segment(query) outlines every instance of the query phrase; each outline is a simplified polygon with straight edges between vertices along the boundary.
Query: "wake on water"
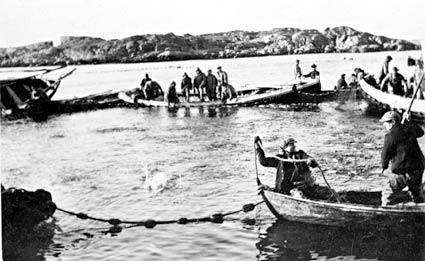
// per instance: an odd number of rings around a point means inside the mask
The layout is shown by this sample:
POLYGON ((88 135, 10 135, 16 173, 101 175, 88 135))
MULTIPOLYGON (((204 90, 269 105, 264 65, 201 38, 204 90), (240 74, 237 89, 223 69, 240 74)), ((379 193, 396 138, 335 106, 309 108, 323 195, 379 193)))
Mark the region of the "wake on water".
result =
POLYGON ((148 163, 145 163, 144 166, 145 181, 144 182, 144 188, 149 191, 156 194, 161 192, 165 190, 165 189, 169 189, 176 186, 181 188, 181 182, 182 178, 180 173, 179 172, 178 180, 179 181, 175 182, 176 177, 168 173, 163 172, 159 172, 158 168, 154 168, 150 167, 148 163))

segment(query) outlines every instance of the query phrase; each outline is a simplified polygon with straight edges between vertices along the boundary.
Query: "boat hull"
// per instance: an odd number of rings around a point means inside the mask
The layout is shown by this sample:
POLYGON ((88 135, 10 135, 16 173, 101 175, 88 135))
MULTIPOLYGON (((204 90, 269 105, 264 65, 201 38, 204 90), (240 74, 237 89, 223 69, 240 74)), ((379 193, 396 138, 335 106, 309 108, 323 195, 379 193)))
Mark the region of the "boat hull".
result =
MULTIPOLYGON (((375 88, 363 79, 360 81, 360 85, 362 92, 362 96, 365 100, 366 104, 361 107, 362 111, 367 114, 376 116, 380 116, 384 113, 389 110, 396 110, 402 112, 407 111, 411 102, 412 98, 408 98, 404 97, 383 92, 375 88)), ((415 99, 412 105, 411 109, 412 119, 418 122, 425 122, 425 100, 421 100, 415 99)))
POLYGON ((365 225, 370 226, 387 226, 398 225, 404 223, 424 225, 425 219, 425 203, 419 204, 389 206, 387 207, 354 204, 336 203, 311 200, 303 198, 295 198, 291 196, 265 190, 262 194, 266 204, 271 211, 277 218, 300 222, 333 226, 365 225))
POLYGON ((245 106, 262 105, 274 103, 279 104, 286 104, 303 103, 296 91, 301 91, 307 93, 320 93, 321 89, 321 84, 319 79, 315 79, 307 82, 297 84, 295 93, 292 86, 277 87, 273 86, 268 87, 260 86, 248 89, 239 91, 239 95, 237 98, 225 101, 199 101, 189 102, 171 103, 161 100, 149 100, 139 99, 135 100, 132 96, 124 93, 120 95, 120 98, 130 103, 136 103, 143 106, 154 107, 209 107, 232 106, 245 106))

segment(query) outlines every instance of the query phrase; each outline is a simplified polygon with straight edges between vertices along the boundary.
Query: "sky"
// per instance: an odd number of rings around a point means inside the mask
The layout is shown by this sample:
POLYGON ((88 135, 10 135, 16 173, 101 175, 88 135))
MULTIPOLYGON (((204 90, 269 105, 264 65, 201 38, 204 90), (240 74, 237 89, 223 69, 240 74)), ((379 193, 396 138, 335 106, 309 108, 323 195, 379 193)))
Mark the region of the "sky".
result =
POLYGON ((0 0, 0 47, 15 47, 45 41, 58 42, 60 36, 85 36, 100 37, 104 39, 119 39, 133 35, 173 33, 179 35, 188 33, 194 35, 235 30, 259 31, 275 28, 293 27, 303 29, 317 29, 322 32, 326 27, 349 26, 357 30, 394 38, 409 40, 425 39, 425 0, 287 0, 213 0, 209 1, 197 0, 0 0))

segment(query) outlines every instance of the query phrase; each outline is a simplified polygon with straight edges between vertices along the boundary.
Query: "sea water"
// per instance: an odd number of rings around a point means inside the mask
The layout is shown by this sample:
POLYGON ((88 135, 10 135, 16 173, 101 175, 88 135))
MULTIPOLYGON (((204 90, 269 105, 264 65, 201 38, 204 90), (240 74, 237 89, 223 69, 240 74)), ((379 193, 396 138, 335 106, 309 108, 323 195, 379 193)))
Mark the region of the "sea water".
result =
MULTIPOLYGON (((219 213, 241 209, 242 205, 262 201, 256 190, 253 140, 256 135, 261 136, 267 155, 276 155, 284 138, 293 137, 299 142, 295 145, 317 159, 333 189, 380 191, 387 183, 387 175, 381 174, 380 159, 384 130, 377 118, 362 116, 355 100, 344 110, 337 109, 338 102, 324 103, 312 108, 262 107, 187 108, 170 111, 164 108, 119 108, 54 116, 42 124, 26 120, 1 123, 1 173, 3 186, 33 190, 41 188, 51 191, 54 202, 61 208, 101 218, 118 218, 122 220, 141 221, 148 219, 163 220, 204 217, 219 213)), ((286 222, 277 222, 266 206, 261 205, 251 212, 232 215, 223 224, 203 223, 158 225, 154 228, 134 227, 111 232, 109 224, 80 219, 57 211, 52 225, 26 246, 16 245, 10 258, 26 260, 300 260, 322 260, 328 258, 343 260, 371 259, 418 260, 425 257, 424 236, 419 231, 386 234, 382 232, 356 231, 286 222)), ((179 85, 182 74, 186 71, 192 78, 197 67, 204 71, 221 66, 228 72, 230 83, 238 88, 246 84, 265 82, 285 83, 292 80, 292 67, 296 59, 300 59, 303 72, 307 74, 312 63, 318 64, 323 89, 332 89, 341 74, 350 75, 356 66, 376 75, 386 55, 394 56, 391 65, 397 66, 406 77, 412 69, 407 67, 407 56, 419 56, 419 52, 386 52, 361 54, 319 54, 212 60, 199 60, 135 64, 117 64, 76 66, 77 70, 63 81, 55 97, 59 99, 78 97, 100 92, 130 89, 137 87, 145 73, 165 87, 173 80, 179 85)), ((259 175, 268 185, 273 185, 275 170, 259 166, 259 175)), ((317 181, 324 186, 320 173, 314 170, 317 181)), ((420 138, 420 146, 425 150, 425 138, 420 138)))

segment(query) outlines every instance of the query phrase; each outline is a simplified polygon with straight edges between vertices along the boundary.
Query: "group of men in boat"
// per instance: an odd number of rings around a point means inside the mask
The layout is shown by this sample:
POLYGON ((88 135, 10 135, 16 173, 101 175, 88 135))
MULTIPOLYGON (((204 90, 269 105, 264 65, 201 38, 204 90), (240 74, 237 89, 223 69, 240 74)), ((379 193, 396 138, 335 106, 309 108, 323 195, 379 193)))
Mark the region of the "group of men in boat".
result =
MULTIPOLYGON (((385 136, 381 157, 382 169, 382 174, 389 166, 391 162, 391 176, 389 179, 389 185, 382 192, 381 202, 383 206, 398 203, 399 196, 407 186, 414 203, 421 203, 425 202, 423 191, 422 179, 425 166, 425 159, 416 139, 423 136, 424 132, 421 127, 410 122, 410 115, 405 113, 402 120, 399 114, 395 111, 389 111, 383 115, 380 120, 388 132, 385 136)), ((295 145, 296 140, 292 138, 286 139, 281 147, 282 153, 274 157, 266 157, 262 147, 262 141, 257 135, 254 139, 255 148, 260 164, 266 167, 272 167, 277 169, 275 184, 275 188, 273 189, 263 185, 259 186, 260 191, 266 189, 289 195, 297 193, 306 198, 324 200, 331 200, 335 193, 329 187, 319 186, 311 175, 310 167, 314 168, 318 167, 318 163, 302 150, 297 150, 295 145)))
POLYGON ((392 56, 387 56, 379 72, 377 79, 377 83, 381 91, 390 93, 396 95, 405 96, 407 97, 416 94, 418 99, 424 99, 425 95, 425 84, 423 66, 423 59, 416 59, 416 67, 414 72, 412 76, 408 80, 400 73, 398 68, 394 66, 390 69, 390 63, 392 60, 392 56))
MULTIPOLYGON (((220 65, 217 69, 217 77, 213 74, 211 69, 208 70, 206 75, 200 68, 196 69, 193 81, 185 71, 184 71, 180 85, 183 98, 185 102, 190 102, 191 96, 197 96, 201 102, 206 100, 206 98, 210 101, 233 99, 237 97, 237 93, 233 86, 229 84, 228 75, 220 65)), ((176 103, 180 102, 176 88, 176 82, 172 81, 168 89, 164 92, 159 84, 151 79, 147 73, 140 83, 140 88, 139 93, 136 97, 137 99, 154 100, 162 99, 169 103, 176 103)))

